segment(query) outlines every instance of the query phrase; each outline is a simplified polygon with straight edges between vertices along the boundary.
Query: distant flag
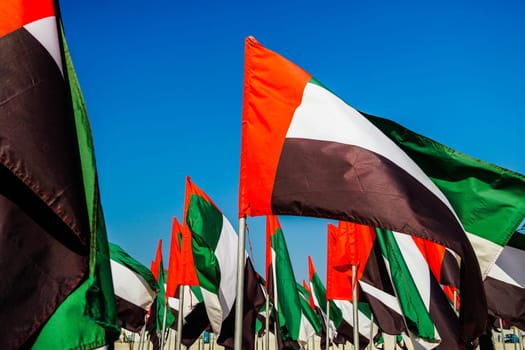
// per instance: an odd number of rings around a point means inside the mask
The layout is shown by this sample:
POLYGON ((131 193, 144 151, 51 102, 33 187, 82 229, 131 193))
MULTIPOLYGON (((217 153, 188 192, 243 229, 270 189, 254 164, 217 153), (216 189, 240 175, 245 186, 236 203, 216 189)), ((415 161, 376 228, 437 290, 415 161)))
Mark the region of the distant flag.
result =
POLYGON ((147 312, 150 308, 159 290, 158 284, 150 270, 133 258, 117 245, 109 243, 110 251, 112 275, 118 314, 119 326, 133 332, 140 332, 145 323, 145 317, 147 312))
POLYGON ((305 343, 312 334, 304 332, 309 329, 307 324, 308 320, 303 312, 302 305, 297 286, 285 239, 279 222, 277 216, 268 216, 266 222, 267 245, 266 250, 267 252, 266 256, 272 260, 266 262, 267 270, 267 278, 272 280, 267 282, 270 287, 269 293, 277 314, 277 334, 284 345, 287 341, 305 343))
POLYGON ((187 228, 183 229, 180 225, 176 217, 173 217, 172 224, 172 232, 170 248, 166 294, 170 297, 174 296, 179 285, 194 286, 198 286, 198 281, 195 270, 191 244, 191 233, 187 228))
POLYGON ((524 268, 525 262, 525 235, 517 231, 502 252, 493 266, 484 282, 485 291, 487 298, 489 310, 490 314, 498 318, 504 319, 509 326, 516 326, 520 329, 525 329, 525 272, 524 268))
POLYGON ((163 328, 164 318, 164 312, 166 312, 166 324, 165 329, 167 329, 174 323, 175 319, 169 308, 165 307, 168 303, 166 291, 166 284, 167 274, 163 267, 162 244, 161 238, 158 243, 155 260, 152 265, 156 272, 152 271, 157 280, 160 289, 157 298, 156 308, 157 308, 156 330, 160 332, 163 328))
MULTIPOLYGON (((461 290, 462 294, 460 332, 463 339, 472 340, 483 332, 487 311, 484 295, 479 295, 482 285, 480 267, 473 249, 454 208, 462 208, 457 203, 452 206, 440 187, 421 168, 420 159, 403 151, 379 123, 349 106, 300 68, 259 44, 253 37, 246 40, 239 208, 239 216, 279 214, 322 217, 354 222, 410 234, 433 241, 451 249, 461 257, 461 290)), ((513 198, 511 204, 499 203, 499 209, 512 208, 508 213, 513 215, 512 233, 523 216, 521 205, 513 198)), ((513 196, 520 195, 521 178, 514 176, 518 188, 507 187, 513 196)), ((443 165, 438 169, 456 169, 463 175, 462 168, 455 168, 451 162, 450 167, 443 165)), ((453 203, 466 199, 461 196, 455 196, 453 203)), ((446 191, 453 198, 453 191, 446 191)))
POLYGON ((4 336, 0 336, 0 349, 17 349, 23 347, 43 348, 48 345, 52 348, 82 346, 87 343, 102 346, 112 341, 119 335, 111 278, 107 241, 99 195, 92 140, 84 104, 63 34, 62 24, 54 0, 33 1, 7 0, 0 2, 0 136, 0 230, 0 267, 3 289, 0 304, 0 322, 4 336), (62 322, 66 316, 70 322, 62 322))
MULTIPOLYGON (((188 176, 186 183, 186 191, 184 215, 185 225, 191 233, 194 262, 200 287, 211 328, 218 336, 217 343, 227 347, 233 346, 234 338, 236 290, 237 255, 233 252, 237 250, 237 235, 231 224, 207 194, 194 184, 188 176)), ((244 265, 243 333, 242 345, 243 349, 254 349, 255 325, 257 313, 265 300, 258 277, 249 258, 246 258, 244 265)))

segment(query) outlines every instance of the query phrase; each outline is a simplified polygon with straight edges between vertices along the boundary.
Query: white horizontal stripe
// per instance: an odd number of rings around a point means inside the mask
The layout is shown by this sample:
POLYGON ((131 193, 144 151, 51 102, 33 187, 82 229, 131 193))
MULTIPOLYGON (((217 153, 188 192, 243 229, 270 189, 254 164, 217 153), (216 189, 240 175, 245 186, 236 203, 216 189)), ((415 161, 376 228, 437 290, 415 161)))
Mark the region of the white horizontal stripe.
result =
MULTIPOLYGON (((377 326, 363 313, 358 309, 358 325, 359 333, 368 339, 370 339, 370 327, 373 326, 372 333, 373 337, 378 331, 377 326)), ((353 313, 353 305, 351 301, 345 300, 334 300, 335 304, 341 309, 343 315, 343 319, 349 323, 350 325, 354 326, 353 313)))
POLYGON ((52 57, 63 75, 63 68, 61 54, 61 50, 58 39, 57 24, 55 16, 47 17, 30 23, 25 25, 24 28, 30 32, 46 49, 52 57))
POLYGON ((223 312, 222 317, 223 321, 227 317, 231 310, 235 301, 236 295, 236 288, 237 282, 236 278, 237 258, 237 248, 238 238, 236 233, 232 226, 225 216, 223 214, 223 223, 220 237, 215 250, 215 254, 218 260, 221 276, 220 275, 219 298, 223 312))
POLYGON ((357 111, 329 91, 315 84, 307 83, 303 93, 303 98, 300 105, 296 110, 286 136, 288 138, 300 138, 334 142, 358 146, 378 154, 391 161, 411 175, 448 206, 450 210, 454 213, 453 209, 445 196, 413 160, 392 141, 357 111))
POLYGON ((149 309, 155 296, 155 292, 150 287, 143 277, 124 266, 110 259, 112 273, 113 283, 115 295, 145 310, 149 309))
POLYGON ((502 269, 496 264, 494 264, 492 268, 489 272, 488 277, 490 277, 498 280, 505 283, 518 287, 523 288, 511 277, 502 269))
POLYGON ((402 315, 401 309, 398 301, 396 297, 389 294, 361 280, 359 281, 360 285, 364 292, 369 294, 377 299, 392 310, 400 315, 402 315))
POLYGON ((208 291, 204 288, 201 288, 202 295, 204 300, 206 310, 213 332, 220 335, 220 331, 222 323, 222 309, 217 295, 208 291))
POLYGON ((418 291, 422 298, 427 310, 429 310, 430 302, 430 270, 426 261, 411 236, 397 232, 393 232, 396 241, 403 256, 405 262, 408 268, 412 278, 417 287, 418 291))
POLYGON ((494 264, 497 258, 503 249, 503 247, 489 240, 483 238, 479 236, 467 232, 467 236, 474 250, 479 263, 481 272, 483 279, 488 275, 490 270, 494 264))
POLYGON ((525 251, 509 246, 505 246, 502 251, 495 264, 507 273, 517 284, 523 288, 525 288, 525 251))

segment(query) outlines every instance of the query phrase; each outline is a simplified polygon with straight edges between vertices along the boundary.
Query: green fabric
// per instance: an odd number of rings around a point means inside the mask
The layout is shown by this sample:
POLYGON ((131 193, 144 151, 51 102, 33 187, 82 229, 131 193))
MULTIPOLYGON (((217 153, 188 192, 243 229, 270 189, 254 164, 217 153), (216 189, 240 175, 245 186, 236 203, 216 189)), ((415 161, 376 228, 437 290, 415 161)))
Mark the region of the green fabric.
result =
POLYGON ((505 245, 525 217, 525 176, 489 163, 470 157, 423 136, 413 132, 392 121, 362 113, 365 117, 383 132, 415 161, 447 197, 467 232, 480 236, 501 246, 505 245))
POLYGON ((408 328, 412 333, 421 338, 432 340, 436 337, 434 324, 432 320, 409 270, 407 266, 397 243, 391 231, 376 228, 377 239, 383 255, 389 263, 389 270, 392 282, 396 291, 398 301, 400 305, 408 328))
POLYGON ((279 323, 282 330, 283 339, 287 337, 293 340, 298 340, 301 323, 301 305, 296 285, 296 280, 293 271, 286 243, 281 229, 277 229, 275 233, 271 235, 271 246, 275 254, 275 260, 274 264, 276 279, 277 300, 279 323))
MULTIPOLYGON (((316 271, 311 277, 312 288, 312 292, 315 295, 321 309, 327 315, 327 310, 326 306, 327 302, 326 295, 326 289, 323 284, 316 271)), ((334 323, 336 330, 340 326, 343 319, 342 310, 331 300, 329 304, 330 306, 330 315, 329 313, 330 318, 334 323)))
POLYGON ((127 253, 119 246, 113 243, 109 243, 110 255, 110 259, 128 268, 141 276, 146 282, 152 290, 158 292, 159 290, 159 286, 152 273, 147 267, 142 264, 132 257, 127 253))
POLYGON ((194 262, 200 286, 213 293, 218 295, 219 291, 220 277, 221 275, 219 263, 215 255, 215 250, 219 241, 223 223, 223 215, 214 205, 198 195, 192 195, 189 201, 186 220, 188 226, 192 233, 192 246, 194 262))
POLYGON ((102 208, 100 202, 92 138, 87 113, 82 95, 63 33, 62 24, 59 19, 64 51, 64 55, 66 66, 66 75, 69 81, 81 161, 83 179, 91 233, 89 257, 89 274, 86 279, 57 309, 50 319, 44 326, 35 342, 33 349, 90 349, 111 343, 118 338, 120 331, 118 324, 110 264, 109 251, 105 223, 102 208))
POLYGON ((307 291, 298 283, 296 285, 297 289, 302 296, 299 298, 301 305, 301 309, 303 314, 307 319, 314 329, 317 335, 321 332, 322 328, 322 320, 319 314, 312 309, 309 302, 309 295, 307 291))
POLYGON ((167 310, 166 318, 165 329, 169 329, 176 319, 169 307, 166 307, 168 301, 167 301, 165 288, 166 280, 166 272, 163 267, 163 263, 162 260, 159 266, 158 276, 158 284, 161 288, 157 296, 157 304, 156 302, 157 310, 156 330, 162 331, 164 318, 164 311, 167 310))

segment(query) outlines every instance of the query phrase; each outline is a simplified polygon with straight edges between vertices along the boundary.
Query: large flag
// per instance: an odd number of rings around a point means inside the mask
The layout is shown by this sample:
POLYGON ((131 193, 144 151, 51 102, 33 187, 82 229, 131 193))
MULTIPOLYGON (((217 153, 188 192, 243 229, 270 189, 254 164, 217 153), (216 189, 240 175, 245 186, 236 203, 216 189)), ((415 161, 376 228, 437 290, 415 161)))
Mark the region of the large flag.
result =
POLYGON ((64 51, 66 46, 54 1, 31 1, 7 0, 0 3, 0 127, 0 236, 0 269, 3 278, 0 302, 0 323, 6 336, 0 337, 0 348, 15 349, 23 346, 30 347, 35 340, 37 331, 42 330, 36 348, 46 339, 59 336, 54 342, 48 342, 49 348, 70 347, 91 343, 95 346, 102 346, 119 334, 114 301, 106 233, 99 198, 96 170, 87 116, 70 57, 64 51), (61 317, 69 317, 70 321, 61 323, 61 317), (78 327, 82 328, 82 333, 75 333, 78 327))
POLYGON ((111 266, 119 324, 119 326, 130 331, 136 332, 140 332, 145 323, 145 317, 152 304, 159 289, 158 284, 150 270, 125 252, 122 248, 117 245, 109 243, 110 248, 111 266))
POLYGON ((520 329, 525 329, 525 271, 523 267, 525 264, 525 234, 516 232, 502 252, 493 266, 484 282, 489 309, 489 313, 496 317, 503 319, 509 326, 516 326, 520 329))
MULTIPOLYGON (((388 123, 362 114, 345 103, 299 67, 259 44, 255 39, 250 37, 246 41, 239 209, 239 214, 249 216, 279 214, 324 217, 359 223, 414 235, 440 244, 451 249, 461 257, 461 332, 463 339, 472 339, 482 333, 486 317, 486 299, 478 294, 482 287, 480 269, 473 248, 458 217, 463 219, 474 245, 477 237, 485 238, 477 254, 486 273, 483 255, 490 255, 493 261, 525 214, 523 200, 523 176, 460 155, 455 151, 442 147, 449 155, 432 173, 430 168, 437 162, 422 163, 429 158, 417 157, 415 152, 405 153, 400 144, 407 131, 397 140, 392 140, 396 135, 388 123), (487 224, 492 210, 509 215, 505 225, 498 226, 496 219, 490 230, 476 230, 479 222, 476 217, 484 217, 487 224), (483 243, 490 244, 495 234, 500 242, 483 249, 483 243), (446 172, 449 183, 445 186, 439 172, 446 172), (463 185, 472 184, 467 196, 463 196, 463 185)), ((423 147, 413 143, 415 151, 430 154, 437 144, 426 142, 423 147)))
POLYGON ((266 255, 267 259, 266 263, 268 290, 277 314, 278 335, 283 343, 292 342, 306 343, 308 339, 315 333, 315 329, 307 324, 311 324, 307 317, 303 311, 303 307, 308 306, 306 298, 302 304, 293 270, 284 236, 279 222, 277 216, 268 216, 266 222, 266 234, 267 240, 266 255))
POLYGON ((187 227, 182 228, 175 216, 173 217, 172 226, 172 232, 170 248, 166 293, 170 297, 174 296, 178 286, 183 285, 190 286, 194 286, 198 285, 198 281, 195 270, 191 245, 191 233, 187 227))

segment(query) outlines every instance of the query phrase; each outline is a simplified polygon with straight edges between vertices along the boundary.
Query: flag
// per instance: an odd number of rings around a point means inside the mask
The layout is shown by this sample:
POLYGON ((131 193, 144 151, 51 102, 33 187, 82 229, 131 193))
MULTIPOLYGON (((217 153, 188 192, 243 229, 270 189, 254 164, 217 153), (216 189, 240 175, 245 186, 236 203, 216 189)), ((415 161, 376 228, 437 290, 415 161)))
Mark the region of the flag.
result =
POLYGON ((377 241, 383 256, 403 314, 409 335, 415 338, 418 343, 426 348, 430 349, 439 345, 439 349, 459 349, 462 343, 459 336, 459 321, 456 314, 435 278, 421 251, 412 238, 408 235, 386 230, 376 229, 377 241))
POLYGON ((117 245, 109 243, 112 275, 117 309, 117 313, 120 327, 133 332, 140 332, 145 323, 145 317, 152 304, 159 289, 159 287, 151 271, 128 254, 123 249, 117 245))
MULTIPOLYGON (((350 301, 352 297, 351 265, 359 266, 362 262, 365 263, 367 257, 363 256, 361 249, 356 249, 358 240, 361 238, 361 234, 354 232, 361 229, 362 225, 354 225, 350 223, 344 223, 340 222, 338 227, 332 224, 328 224, 327 265, 327 277, 326 298, 333 301, 342 311, 343 317, 352 327, 354 326, 353 315, 353 305, 350 301), (350 262, 345 257, 345 251, 352 251, 354 256, 350 262)), ((376 335, 378 331, 377 325, 371 321, 372 314, 369 304, 359 298, 358 307, 358 325, 360 334, 367 339, 364 344, 374 340, 369 337, 376 335)), ((359 276, 359 272, 356 277, 356 284, 359 276)))
POLYGON ((119 333, 113 296, 107 240, 99 198, 96 170, 87 115, 72 63, 68 53, 58 12, 53 1, 25 1, 7 0, 0 4, 0 110, 0 219, 0 270, 3 274, 0 321, 9 337, 0 337, 0 347, 6 349, 29 347, 37 348, 48 338, 50 348, 81 346, 86 343, 103 345, 115 338, 119 333), (55 332, 61 317, 66 315, 73 321, 55 332), (82 322, 82 334, 75 332, 82 322), (58 334, 61 339, 50 339, 58 334))
POLYGON ((520 329, 525 329, 525 272, 523 268, 525 261, 525 235, 517 231, 505 247, 490 271, 484 282, 485 291, 488 303, 489 313, 494 316, 503 319, 510 326, 516 326, 520 329))
POLYGON ((305 331, 312 329, 305 323, 309 322, 303 311, 301 300, 297 289, 297 285, 285 240, 280 224, 276 216, 267 216, 266 225, 267 243, 266 256, 272 260, 266 262, 267 270, 267 282, 269 286, 269 293, 277 313, 276 321, 277 321, 278 334, 281 338, 282 343, 290 342, 296 342, 305 343, 309 337, 313 335, 305 331))
MULTIPOLYGON (((363 113, 365 117, 386 135, 393 142, 411 157, 447 198, 461 221, 478 258, 482 273, 484 278, 498 256, 525 217, 525 176, 504 168, 471 157, 409 130, 393 121, 363 113)), ((450 246, 434 240, 436 242, 450 248, 450 246)))
POLYGON ((185 225, 187 225, 192 235, 192 246, 196 272, 209 319, 214 333, 220 334, 222 323, 230 313, 234 311, 233 306, 236 298, 237 234, 230 223, 220 210, 208 196, 187 177, 184 214, 185 225))
POLYGON ((181 285, 193 286, 198 285, 198 282, 194 266, 191 244, 191 232, 186 228, 182 229, 176 217, 173 217, 172 226, 172 231, 168 269, 167 286, 166 294, 170 297, 174 296, 178 286, 181 285), (182 250, 179 240, 182 240, 182 250))
MULTIPOLYGON (((461 292, 464 301, 461 305, 461 334, 464 339, 473 339, 482 333, 487 313, 485 297, 479 295, 482 285, 480 268, 471 244, 455 211, 444 194, 413 159, 365 116, 345 103, 302 69, 266 48, 250 37, 246 41, 240 176, 239 215, 250 216, 276 214, 322 217, 354 222, 410 234, 433 241, 451 249, 461 257, 461 292)), ((513 208, 519 205, 512 201, 513 208)))
POLYGON ((352 300, 352 289, 351 268, 353 264, 357 267, 359 261, 357 255, 357 251, 355 248, 355 242, 358 238, 358 234, 350 234, 348 229, 341 230, 341 229, 332 224, 328 224, 327 261, 327 274, 326 293, 327 299, 332 300, 336 299, 343 300, 352 300))
POLYGON ((157 320, 156 318, 157 331, 161 331, 163 329, 164 317, 164 312, 166 312, 166 318, 165 329, 168 329, 175 322, 175 318, 170 309, 167 307, 168 303, 168 297, 166 293, 166 285, 167 273, 164 269, 163 265, 162 246, 162 240, 160 239, 158 243, 156 254, 156 258, 153 264, 154 267, 156 267, 157 275, 157 280, 159 287, 159 292, 157 296, 157 320))
MULTIPOLYGON (((353 319, 353 307, 350 302, 343 300, 336 301, 332 299, 327 299, 326 290, 320 278, 315 269, 311 256, 308 257, 309 273, 309 277, 313 296, 326 318, 327 312, 327 301, 329 302, 330 308, 330 319, 333 323, 336 332, 331 334, 333 336, 337 336, 341 342, 347 341, 353 344, 353 328, 354 324, 353 319)), ((368 343, 370 335, 370 329, 365 327, 370 325, 370 320, 365 321, 367 318, 360 314, 358 309, 358 321, 362 323, 363 328, 359 324, 359 344, 360 348, 365 348, 368 343), (366 328, 368 330, 368 334, 363 333, 366 328)))
MULTIPOLYGON (((253 266, 251 261, 248 257, 245 264, 244 277, 244 296, 243 300, 242 339, 242 344, 241 349, 246 350, 255 349, 256 319, 261 307, 263 307, 266 299, 262 289, 261 281, 253 266)), ((217 339, 217 343, 222 346, 228 348, 234 348, 235 317, 235 305, 232 310, 221 326, 221 333, 217 339)))

